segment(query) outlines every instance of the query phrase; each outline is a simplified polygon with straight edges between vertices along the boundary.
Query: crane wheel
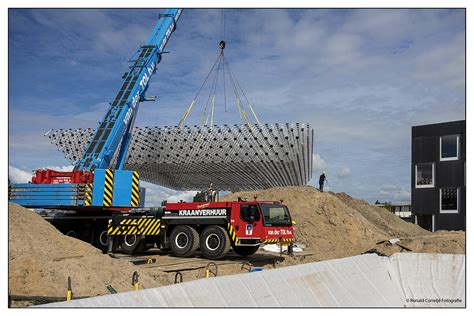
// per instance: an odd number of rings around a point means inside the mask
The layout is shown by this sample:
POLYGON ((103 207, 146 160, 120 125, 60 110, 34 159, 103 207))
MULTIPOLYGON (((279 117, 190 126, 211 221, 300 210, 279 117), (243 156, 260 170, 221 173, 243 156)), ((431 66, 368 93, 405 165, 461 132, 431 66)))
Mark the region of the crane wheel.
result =
POLYGON ((65 235, 70 237, 77 238, 77 234, 76 231, 72 230, 70 230, 66 232, 65 235))
POLYGON ((201 234, 200 239, 201 239, 200 246, 201 251, 204 257, 211 259, 219 259, 225 256, 229 252, 231 244, 229 236, 225 229, 219 226, 213 225, 205 228, 201 234))
MULTIPOLYGON (((101 229, 94 231, 94 241, 93 245, 97 248, 101 250, 102 250, 103 253, 107 253, 108 248, 108 244, 107 243, 108 239, 107 230, 99 230, 101 229)), ((119 248, 120 244, 118 237, 115 237, 112 248, 113 253, 114 252, 119 248)))
POLYGON ((129 234, 131 235, 126 235, 122 237, 120 242, 120 246, 123 251, 128 254, 133 254, 138 252, 143 251, 145 245, 145 239, 140 236, 141 235, 129 234))
POLYGON ((259 247, 259 245, 255 245, 257 246, 233 246, 233 248, 234 252, 241 256, 250 256, 254 254, 258 251, 259 247))
POLYGON ((107 230, 102 230, 104 231, 100 231, 100 233, 98 235, 98 241, 101 246, 107 246, 107 230))
POLYGON ((107 230, 97 229, 94 232, 93 245, 97 248, 101 250, 105 253, 107 250, 107 230))
POLYGON ((170 237, 170 247, 174 255, 181 257, 187 257, 191 256, 195 253, 199 246, 199 235, 197 231, 193 227, 186 225, 177 225, 172 231, 170 237))

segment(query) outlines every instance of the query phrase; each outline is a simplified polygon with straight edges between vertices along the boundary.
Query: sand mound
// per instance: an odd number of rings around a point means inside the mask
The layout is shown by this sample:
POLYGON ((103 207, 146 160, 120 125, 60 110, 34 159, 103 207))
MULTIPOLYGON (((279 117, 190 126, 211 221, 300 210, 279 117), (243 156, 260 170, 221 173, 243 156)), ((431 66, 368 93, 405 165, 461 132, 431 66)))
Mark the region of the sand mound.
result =
POLYGON ((335 193, 329 192, 349 207, 357 211, 367 220, 375 225, 389 235, 397 236, 398 237, 421 235, 429 234, 430 232, 425 230, 418 226, 411 223, 408 223, 388 211, 387 209, 371 205, 363 200, 353 198, 345 193, 335 193))
MULTIPOLYGON (((62 297, 66 295, 68 275, 72 278, 72 288, 75 296, 92 296, 110 293, 106 290, 106 285, 110 285, 119 292, 132 290, 131 280, 133 272, 138 270, 132 263, 111 258, 90 245, 77 239, 63 235, 50 224, 34 212, 10 202, 9 207, 9 291, 15 295, 32 295, 62 297)), ((159 282, 139 270, 140 282, 144 287, 152 287, 159 286, 159 282)))
MULTIPOLYGON (((418 240, 418 236, 431 236, 432 233, 410 223, 404 221, 384 208, 380 208, 370 205, 364 201, 355 199, 344 193, 322 193, 313 187, 305 186, 301 187, 275 188, 259 191, 234 193, 224 197, 223 200, 236 200, 239 196, 252 201, 255 194, 259 200, 278 200, 283 199, 285 204, 289 207, 292 217, 296 222, 296 241, 305 244, 308 251, 319 253, 321 259, 337 258, 355 255, 377 247, 378 242, 394 238, 414 237, 409 240, 403 241, 414 247, 413 251, 428 252, 463 253, 464 233, 459 233, 455 236, 446 235, 436 242, 427 238, 422 241, 418 240), (450 242, 445 240, 450 238, 454 240, 450 242), (463 238, 460 242, 455 241, 459 238, 463 238), (456 245, 449 248, 449 244, 456 245)), ((397 246, 390 249, 394 252, 403 250, 397 246)))

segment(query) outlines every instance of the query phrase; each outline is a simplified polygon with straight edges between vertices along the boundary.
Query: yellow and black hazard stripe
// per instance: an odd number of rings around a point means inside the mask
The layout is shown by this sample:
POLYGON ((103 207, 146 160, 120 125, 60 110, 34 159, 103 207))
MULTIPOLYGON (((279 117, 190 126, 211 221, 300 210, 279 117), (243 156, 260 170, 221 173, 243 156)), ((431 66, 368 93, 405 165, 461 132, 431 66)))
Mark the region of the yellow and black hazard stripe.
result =
POLYGON ((232 223, 228 223, 227 229, 229 233, 229 235, 234 244, 234 245, 238 244, 239 240, 235 233, 235 231, 231 224, 232 223))
POLYGON ((108 169, 106 169, 105 176, 104 185, 103 206, 112 206, 113 200, 113 194, 114 178, 114 174, 112 170, 108 169))
POLYGON ((131 206, 134 207, 139 207, 140 205, 139 183, 139 174, 137 171, 133 171, 132 180, 132 185, 131 202, 131 206))
POLYGON ((139 219, 125 219, 116 224, 109 223, 107 231, 108 235, 129 235, 133 234, 138 235, 158 235, 161 229, 160 220, 151 218, 141 218, 139 219))
POLYGON ((292 239, 291 238, 288 238, 284 239, 267 239, 261 242, 264 244, 273 244, 278 243, 287 244, 291 243, 292 239))
POLYGON ((85 201, 84 200, 85 206, 91 206, 92 204, 93 185, 91 182, 90 184, 86 184, 85 201))

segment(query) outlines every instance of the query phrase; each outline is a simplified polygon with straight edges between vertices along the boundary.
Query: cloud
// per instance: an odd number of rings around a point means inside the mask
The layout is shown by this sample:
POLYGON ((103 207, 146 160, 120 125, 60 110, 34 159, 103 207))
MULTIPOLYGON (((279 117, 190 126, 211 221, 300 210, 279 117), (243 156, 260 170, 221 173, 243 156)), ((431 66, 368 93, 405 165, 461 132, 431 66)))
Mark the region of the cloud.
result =
POLYGON ((464 54, 459 54, 459 48, 464 47, 465 45, 465 39, 463 35, 458 35, 449 41, 446 45, 436 47, 417 56, 415 61, 416 71, 413 72, 413 77, 418 80, 423 80, 429 82, 438 82, 442 81, 445 85, 450 85, 454 87, 463 88, 465 83, 464 75, 465 69, 465 58, 464 54))
POLYGON ((340 169, 337 174, 337 177, 340 178, 340 179, 349 177, 351 175, 351 171, 348 167, 344 167, 340 169))
MULTIPOLYGON (((406 199, 410 180, 411 126, 452 120, 465 119, 465 10, 357 9, 272 10, 256 9, 229 9, 226 13, 226 57, 262 122, 309 122, 315 130, 316 138, 313 159, 314 172, 331 169, 331 189, 369 200, 380 199, 381 188, 386 180, 390 178, 395 188, 382 188, 385 200, 406 199)), ((14 165, 32 169, 48 165, 62 166, 66 161, 42 134, 52 128, 96 127, 120 85, 120 77, 128 68, 127 59, 145 40, 156 21, 158 10, 151 9, 103 10, 12 10, 9 15, 10 63, 16 69, 9 75, 9 158, 14 165)), ((141 104, 136 126, 159 126, 176 124, 197 91, 218 53, 219 23, 201 23, 219 20, 221 10, 185 10, 171 39, 156 74, 150 82, 149 95, 158 95, 158 102, 141 104)), ((222 95, 216 94, 215 123, 232 124, 239 122, 239 114, 230 96, 232 89, 228 86, 227 113, 223 112, 222 95)), ((192 195, 154 186, 148 192, 148 205, 159 205, 161 200, 186 198, 192 195)), ((196 103, 186 123, 197 124, 205 101, 196 103)))
POLYGON ((28 172, 15 167, 9 165, 9 172, 8 176, 10 181, 13 183, 28 183, 32 178, 33 174, 32 172, 28 172))
POLYGON ((140 185, 146 189, 145 206, 149 207, 153 207, 160 206, 163 200, 170 202, 178 202, 181 200, 188 202, 192 202, 192 199, 196 193, 196 191, 178 191, 170 189, 153 184, 147 182, 141 181, 140 185))
POLYGON ((194 197, 197 192, 198 191, 184 191, 176 194, 170 195, 167 197, 167 201, 170 202, 178 202, 182 200, 186 202, 192 202, 193 197, 194 197))
POLYGON ((404 188, 391 185, 385 185, 383 189, 379 191, 379 194, 382 199, 386 199, 390 202, 411 202, 411 191, 404 188))
POLYGON ((166 193, 158 186, 147 182, 141 181, 140 182, 140 186, 146 189, 145 200, 145 206, 147 207, 160 206, 162 201, 167 199, 166 198, 166 193))
POLYGON ((325 161, 321 158, 319 154, 314 154, 313 152, 313 162, 312 160, 313 166, 313 173, 315 172, 319 173, 327 169, 327 165, 325 161))
POLYGON ((45 169, 49 169, 57 171, 66 172, 72 171, 74 167, 73 165, 67 165, 65 166, 46 166, 45 169))
POLYGON ((342 66, 345 71, 347 68, 360 67, 363 60, 359 47, 361 46, 361 40, 358 35, 350 34, 337 33, 329 39, 326 44, 325 50, 325 54, 323 58, 323 62, 335 67, 340 70, 342 66))

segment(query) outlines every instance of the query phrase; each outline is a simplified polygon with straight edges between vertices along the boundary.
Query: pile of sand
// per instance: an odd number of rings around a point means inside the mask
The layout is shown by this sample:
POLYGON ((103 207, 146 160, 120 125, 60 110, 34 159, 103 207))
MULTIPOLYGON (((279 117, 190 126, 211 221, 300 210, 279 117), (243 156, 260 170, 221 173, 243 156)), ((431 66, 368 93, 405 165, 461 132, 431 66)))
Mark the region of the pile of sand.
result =
MULTIPOLYGON (((326 259, 345 257, 359 254, 379 246, 378 242, 388 239, 414 237, 403 241, 413 247, 413 251, 424 252, 464 253, 464 233, 442 235, 437 242, 430 238, 432 233, 423 229, 418 226, 404 221, 384 208, 372 206, 365 201, 354 199, 344 193, 322 193, 313 187, 307 186, 300 187, 276 188, 258 191, 233 193, 222 199, 229 201, 242 197, 252 201, 256 194, 258 200, 272 200, 276 201, 283 199, 285 204, 289 207, 292 217, 296 222, 296 241, 306 245, 306 250, 320 254, 319 258, 326 259), (429 242, 429 247, 425 244, 429 242)), ((397 246, 389 248, 394 252, 404 250, 397 246)))
POLYGON ((367 220, 375 225, 389 236, 398 236, 396 237, 412 236, 429 234, 429 232, 416 225, 406 222, 399 217, 394 215, 385 208, 371 205, 363 200, 353 198, 345 193, 336 193, 328 192, 332 195, 338 198, 338 199, 349 207, 357 211, 367 220))
POLYGON ((9 207, 9 292, 14 295, 26 295, 64 297, 66 293, 68 275, 72 280, 72 289, 75 296, 90 296, 107 294, 106 285, 110 285, 119 292, 134 290, 131 284, 133 272, 138 271, 140 276, 139 280, 141 285, 146 288, 160 286, 161 282, 137 269, 134 265, 128 262, 111 258, 89 244, 74 238, 63 235, 50 224, 34 212, 10 202, 9 207))

